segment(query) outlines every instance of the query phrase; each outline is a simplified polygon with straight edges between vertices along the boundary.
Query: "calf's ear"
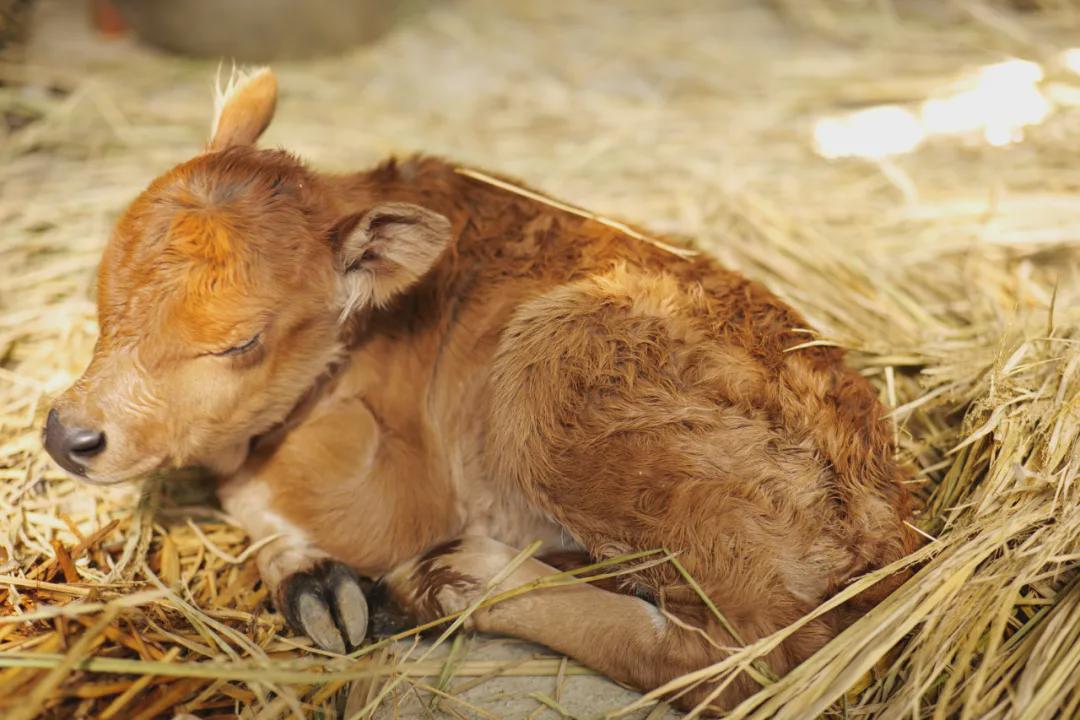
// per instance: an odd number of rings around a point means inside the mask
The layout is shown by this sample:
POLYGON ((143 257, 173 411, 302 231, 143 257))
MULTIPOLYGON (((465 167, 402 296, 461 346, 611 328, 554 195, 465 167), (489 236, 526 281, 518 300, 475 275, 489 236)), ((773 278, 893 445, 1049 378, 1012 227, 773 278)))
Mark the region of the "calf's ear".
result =
POLYGON ((270 123, 275 111, 277 96, 277 81, 272 71, 267 66, 249 71, 233 70, 225 87, 221 88, 220 75, 215 87, 214 118, 208 150, 219 151, 237 145, 253 145, 270 123))
POLYGON ((451 224, 445 216, 416 205, 405 203, 384 203, 376 206, 364 213, 347 217, 336 226, 333 237, 336 260, 347 293, 341 315, 343 320, 356 309, 368 305, 383 306, 399 293, 416 283, 435 263, 451 239, 451 224))

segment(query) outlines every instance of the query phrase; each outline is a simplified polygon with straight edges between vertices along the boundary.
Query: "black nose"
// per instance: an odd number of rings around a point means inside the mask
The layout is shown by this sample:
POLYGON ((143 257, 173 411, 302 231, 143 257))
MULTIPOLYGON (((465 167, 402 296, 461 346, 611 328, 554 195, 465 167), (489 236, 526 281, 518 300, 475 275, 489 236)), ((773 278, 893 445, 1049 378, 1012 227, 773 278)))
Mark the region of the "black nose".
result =
POLYGON ((63 424, 57 412, 54 408, 49 412, 45 426, 43 441, 46 450, 61 467, 76 474, 84 475, 86 470, 86 461, 101 452, 105 447, 105 435, 103 431, 82 427, 69 427, 63 424))

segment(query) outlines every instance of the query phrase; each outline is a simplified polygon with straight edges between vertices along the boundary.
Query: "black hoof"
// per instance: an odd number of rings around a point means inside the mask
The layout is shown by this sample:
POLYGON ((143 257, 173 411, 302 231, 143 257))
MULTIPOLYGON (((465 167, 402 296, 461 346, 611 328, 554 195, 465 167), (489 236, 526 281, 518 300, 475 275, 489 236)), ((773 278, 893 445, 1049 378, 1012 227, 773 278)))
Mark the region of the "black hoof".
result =
POLYGON ((381 639, 412 629, 417 623, 415 618, 392 599, 384 582, 380 580, 370 587, 367 594, 370 608, 370 633, 373 637, 381 639))
POLYGON ((286 579, 281 595, 283 606, 281 610, 290 624, 296 631, 304 634, 325 651, 344 653, 360 646, 368 633, 368 607, 360 579, 350 567, 335 561, 324 561, 308 571, 296 573, 286 579))

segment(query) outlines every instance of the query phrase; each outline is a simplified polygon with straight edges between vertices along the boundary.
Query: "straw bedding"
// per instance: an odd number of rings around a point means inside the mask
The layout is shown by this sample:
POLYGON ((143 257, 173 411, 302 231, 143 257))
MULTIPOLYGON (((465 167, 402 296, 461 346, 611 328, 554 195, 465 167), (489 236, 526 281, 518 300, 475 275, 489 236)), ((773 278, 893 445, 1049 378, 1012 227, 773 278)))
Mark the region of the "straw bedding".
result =
MULTIPOLYGON (((499 3, 477 0, 434 8, 371 47, 342 58, 279 66, 284 97, 267 141, 295 150, 326 169, 360 168, 391 152, 430 151, 518 176, 578 205, 688 238, 787 297, 817 329, 806 341, 844 344, 890 405, 903 456, 917 467, 918 527, 933 539, 911 559, 914 578, 819 654, 736 709, 732 717, 1078 717, 1080 711, 1080 173, 1073 163, 1080 117, 1073 104, 1080 82, 1056 61, 1080 23, 1080 8, 1071 2, 955 3, 843 2, 499 3), (968 136, 932 139, 914 153, 883 161, 824 160, 812 152, 812 123, 818 116, 881 102, 912 103, 949 86, 967 70, 1011 54, 1042 62, 1055 111, 1020 144, 997 149, 968 136)), ((555 658, 525 659, 512 665, 460 656, 451 663, 378 650, 347 661, 304 648, 266 603, 244 534, 214 509, 205 484, 192 474, 136 487, 93 489, 63 477, 42 455, 37 431, 50 397, 77 377, 93 348, 93 269, 116 214, 150 178, 199 149, 207 131, 213 65, 165 57, 126 41, 107 45, 88 36, 72 6, 45 3, 24 62, 0 65, 3 129, 0 151, 0 713, 5 717, 147 718, 178 713, 225 717, 329 716, 349 679, 397 677, 396 687, 443 694, 437 712, 462 717, 499 715, 457 697, 460 691, 496 674, 560 678, 587 670, 555 658)), ((739 672, 776 639, 765 640, 678 684, 739 672)), ((548 716, 569 712, 545 690, 532 696, 548 716)), ((648 697, 628 711, 647 714, 648 697)))

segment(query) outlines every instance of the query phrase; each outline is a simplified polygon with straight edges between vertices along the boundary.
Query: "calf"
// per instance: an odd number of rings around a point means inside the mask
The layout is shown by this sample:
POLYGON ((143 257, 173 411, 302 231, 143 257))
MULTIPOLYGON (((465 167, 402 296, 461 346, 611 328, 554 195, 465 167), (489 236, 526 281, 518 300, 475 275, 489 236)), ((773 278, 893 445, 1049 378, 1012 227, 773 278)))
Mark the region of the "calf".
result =
MULTIPOLYGON (((904 556, 916 544, 891 434, 873 388, 830 347, 802 347, 804 319, 762 287, 704 257, 670 251, 623 226, 591 218, 434 158, 418 157, 349 176, 317 173, 288 153, 253 147, 274 113, 277 81, 265 70, 234 79, 220 97, 208 150, 153 181, 125 212, 103 254, 98 291, 100 334, 89 369, 48 413, 45 447, 63 468, 94 483, 120 482, 163 467, 203 464, 219 477, 221 503, 256 539, 275 537, 257 555, 262 577, 285 616, 322 648, 340 653, 364 641, 368 608, 357 576, 380 578, 379 593, 419 622, 469 607, 526 544, 540 539, 543 551, 500 580, 505 590, 548 574, 557 566, 656 548, 672 550, 727 619, 724 625, 668 562, 623 576, 615 586, 578 585, 525 593, 471 615, 473 628, 534 640, 643 690, 725 657, 731 648, 775 632, 814 608, 852 578, 904 556)), ((902 580, 894 577, 795 633, 766 659, 774 672, 784 674, 902 580)), ((755 689, 743 676, 719 693, 714 708, 729 707, 755 689)), ((714 689, 703 684, 677 702, 695 703, 714 689)))

